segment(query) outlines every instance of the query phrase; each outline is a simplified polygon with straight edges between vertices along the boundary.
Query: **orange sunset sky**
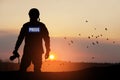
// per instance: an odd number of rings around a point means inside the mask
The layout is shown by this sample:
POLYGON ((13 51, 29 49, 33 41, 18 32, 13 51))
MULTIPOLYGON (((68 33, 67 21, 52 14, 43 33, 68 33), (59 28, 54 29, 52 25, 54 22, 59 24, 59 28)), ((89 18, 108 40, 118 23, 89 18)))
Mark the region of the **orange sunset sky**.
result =
MULTIPOLYGON (((4 58, 6 56, 11 55, 8 53, 11 53, 14 47, 14 45, 18 35, 21 28, 24 23, 29 21, 29 18, 28 13, 31 8, 38 8, 40 11, 40 16, 41 22, 45 23, 49 31, 51 38, 52 36, 51 43, 52 53, 56 55, 57 59, 61 60, 76 61, 90 61, 93 56, 97 57, 98 58, 92 61, 100 61, 105 62, 103 61, 112 62, 112 61, 119 62, 120 60, 120 49, 119 51, 120 45, 120 0, 0 0, 0 58, 4 58), (90 46, 90 40, 87 40, 88 36, 93 35, 100 35, 100 34, 104 35, 99 40, 103 46, 99 46, 99 50, 97 45, 97 50, 96 52, 96 47, 91 49, 86 49, 86 46, 90 46), (71 40, 77 41, 76 42, 71 48, 70 46, 69 48, 69 44, 71 40), (101 53, 105 53, 104 51, 104 50, 108 51, 106 54, 100 54, 101 53), (106 41, 106 37, 107 38, 111 39, 108 41, 106 41), (115 43, 117 44, 112 44, 113 41, 117 42, 115 43), (64 37, 67 37, 67 40, 64 40, 64 37), (80 42, 81 46, 78 46, 80 42), (110 50, 113 49, 112 53, 110 50), (109 54, 108 55, 109 51, 110 51, 111 53, 109 54), (100 58, 102 55, 103 59, 100 58), (107 30, 104 29, 107 28, 107 30), (105 46, 105 48, 102 47, 105 46), (116 50, 114 50, 114 49, 118 49, 116 50), (81 58, 81 60, 78 59, 81 58), (77 40, 79 39, 80 41, 77 40), (104 52, 99 52, 102 51, 104 52), (96 53, 97 53, 99 54, 95 54, 96 53)), ((22 52, 22 48, 21 47, 20 52, 22 52)), ((95 40, 93 38, 91 41, 95 40)))

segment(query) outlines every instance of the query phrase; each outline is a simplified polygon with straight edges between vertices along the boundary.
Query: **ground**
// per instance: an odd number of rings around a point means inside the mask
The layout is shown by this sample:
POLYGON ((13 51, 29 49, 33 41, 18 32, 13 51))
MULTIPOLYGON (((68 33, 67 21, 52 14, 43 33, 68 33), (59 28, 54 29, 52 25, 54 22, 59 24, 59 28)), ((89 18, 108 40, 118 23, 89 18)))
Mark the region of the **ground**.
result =
POLYGON ((119 74, 120 70, 120 64, 115 64, 108 66, 104 66, 104 67, 102 66, 92 67, 81 70, 76 71, 60 72, 45 72, 37 73, 31 72, 21 73, 18 71, 0 71, 0 78, 1 78, 0 80, 9 80, 7 79, 14 80, 120 80, 119 74))

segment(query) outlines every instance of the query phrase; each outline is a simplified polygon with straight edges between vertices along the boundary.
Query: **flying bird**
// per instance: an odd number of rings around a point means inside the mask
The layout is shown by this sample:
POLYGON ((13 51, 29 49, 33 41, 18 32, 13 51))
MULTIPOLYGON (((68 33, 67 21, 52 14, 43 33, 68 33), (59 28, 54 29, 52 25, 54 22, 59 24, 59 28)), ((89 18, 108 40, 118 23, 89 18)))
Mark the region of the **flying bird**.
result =
POLYGON ((81 36, 81 34, 77 34, 80 36, 81 36))
POLYGON ((69 42, 68 45, 71 45, 69 42))
POLYGON ((98 36, 95 37, 98 38, 98 36))
POLYGON ((104 35, 100 34, 101 37, 104 35))
POLYGON ((89 20, 84 21, 87 23, 88 21, 89 20))
POLYGON ((92 57, 93 60, 95 57, 92 57))
POLYGON ((96 43, 92 42, 93 45, 96 45, 94 44, 96 43))
POLYGON ((97 44, 100 44, 98 43, 100 42, 96 41, 97 44))
POLYGON ((110 40, 108 38, 105 40, 110 40))
POLYGON ((101 37, 99 35, 96 37, 101 37))
POLYGON ((71 39, 71 43, 75 43, 72 41, 71 39))
POLYGON ((109 29, 105 28, 106 31, 109 29))
POLYGON ((91 35, 92 38, 94 35, 91 35))
POLYGON ((115 42, 116 41, 113 41, 113 45, 115 42))
POLYGON ((65 40, 68 38, 64 37, 65 40))
POLYGON ((93 29, 96 30, 96 28, 93 29))
POLYGON ((85 47, 88 48, 89 48, 89 46, 85 47))
POLYGON ((90 36, 88 36, 88 39, 90 39, 90 36))

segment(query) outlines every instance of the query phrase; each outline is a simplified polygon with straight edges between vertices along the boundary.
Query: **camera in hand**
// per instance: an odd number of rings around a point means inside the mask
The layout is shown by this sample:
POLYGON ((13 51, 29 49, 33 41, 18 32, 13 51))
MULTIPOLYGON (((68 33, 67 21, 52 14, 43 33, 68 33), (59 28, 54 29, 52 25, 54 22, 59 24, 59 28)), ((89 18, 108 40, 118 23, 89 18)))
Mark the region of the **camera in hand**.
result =
POLYGON ((17 58, 19 58, 19 56, 18 52, 13 52, 13 54, 14 55, 10 56, 10 60, 12 61, 17 58))

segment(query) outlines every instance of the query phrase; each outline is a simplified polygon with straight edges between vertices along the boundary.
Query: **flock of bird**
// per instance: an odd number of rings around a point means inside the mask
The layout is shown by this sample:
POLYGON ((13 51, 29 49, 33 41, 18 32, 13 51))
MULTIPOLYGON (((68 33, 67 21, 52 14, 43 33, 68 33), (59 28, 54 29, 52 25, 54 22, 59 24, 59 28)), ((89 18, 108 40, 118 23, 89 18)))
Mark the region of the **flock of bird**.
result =
MULTIPOLYGON (((104 36, 105 37, 104 34, 94 35, 93 34, 88 36, 88 37, 86 37, 89 40, 93 41, 90 44, 86 45, 86 48, 90 48, 92 44, 94 47, 95 45, 99 45, 101 43, 98 38, 100 38, 104 36)), ((68 44, 70 46, 70 45, 73 45, 75 43, 75 41, 71 40, 68 39, 67 37, 64 37, 65 40, 68 41, 68 44), (67 40, 68 39, 68 40, 67 40), (68 40, 69 40, 69 41, 68 40)), ((108 32, 108 28, 106 27, 104 28, 104 31, 108 32)), ((106 41, 108 41, 111 40, 108 37, 106 37, 106 41)), ((115 44, 116 42, 115 41, 112 41, 112 44, 115 44)), ((91 57, 91 59, 95 59, 95 56, 91 57)), ((78 34, 79 38, 81 35, 80 33, 78 34)), ((88 23, 88 20, 86 20, 85 22, 88 23)), ((94 30, 97 30, 97 28, 94 28, 94 30)))
MULTIPOLYGON (((94 35, 93 34, 87 37, 90 41, 90 39, 94 39, 96 41, 93 41, 89 44, 96 45, 100 44, 100 43, 97 39, 104 36, 102 35, 104 34, 94 35)), ((75 43, 75 41, 71 40, 69 40, 68 45, 71 45, 75 43)), ((108 28, 105 27, 104 30, 107 31, 108 31, 108 28)), ((91 46, 87 45, 86 48, 89 48, 91 46)), ((81 35, 79 32, 78 36, 80 37, 81 35)), ((109 39, 107 36, 106 40, 108 41, 109 39)), ((64 37, 65 40, 67 40, 67 37, 64 37)), ((113 44, 115 44, 115 41, 112 41, 113 44)), ((88 23, 88 20, 84 21, 87 23, 88 23)), ((94 28, 94 30, 97 30, 97 28, 94 28)))

